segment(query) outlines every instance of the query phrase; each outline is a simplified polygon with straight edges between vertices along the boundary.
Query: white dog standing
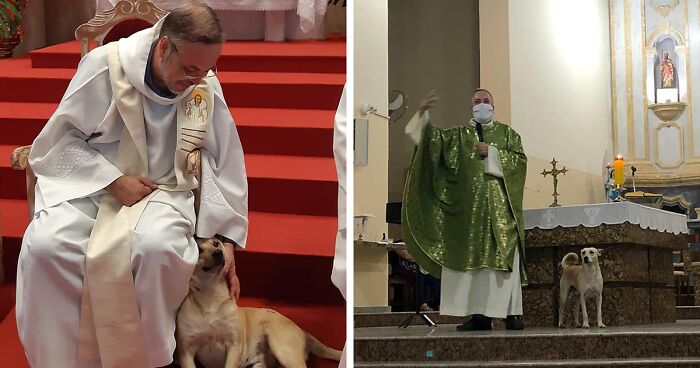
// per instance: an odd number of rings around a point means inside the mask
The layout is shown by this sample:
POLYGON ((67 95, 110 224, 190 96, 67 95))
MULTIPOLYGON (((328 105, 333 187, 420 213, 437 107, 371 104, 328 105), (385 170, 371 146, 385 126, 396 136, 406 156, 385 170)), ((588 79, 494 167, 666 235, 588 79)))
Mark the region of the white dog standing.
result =
POLYGON ((579 258, 576 253, 569 253, 564 256, 561 263, 563 270, 560 282, 559 327, 564 327, 563 321, 565 306, 569 290, 571 286, 575 287, 581 296, 576 300, 574 313, 576 326, 579 326, 579 304, 581 309, 583 317, 582 328, 589 328, 589 320, 586 308, 586 299, 595 296, 597 307, 597 324, 600 329, 606 327, 602 321, 602 303, 603 281, 599 264, 598 258, 602 251, 595 248, 583 248, 581 251, 582 265, 568 265, 567 260, 573 257, 577 263, 579 258))

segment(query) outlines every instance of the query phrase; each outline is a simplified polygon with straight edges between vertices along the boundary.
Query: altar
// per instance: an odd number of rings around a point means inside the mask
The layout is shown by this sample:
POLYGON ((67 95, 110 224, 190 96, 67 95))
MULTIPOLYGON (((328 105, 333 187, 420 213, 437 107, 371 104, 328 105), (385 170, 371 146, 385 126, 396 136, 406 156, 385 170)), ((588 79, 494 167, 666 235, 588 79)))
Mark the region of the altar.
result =
MULTIPOLYGON (((222 27, 227 40, 257 40, 276 41, 325 38, 325 16, 327 8, 327 0, 204 0, 203 2, 216 11, 222 22, 222 27)), ((150 0, 157 6, 164 10, 168 10, 186 3, 181 0, 150 0)), ((113 9, 118 0, 97 0, 96 12, 113 9)))
MULTIPOLYGON (((523 288, 524 321, 526 326, 556 326, 558 322, 559 298, 559 282, 562 270, 560 264, 564 255, 570 252, 578 253, 583 247, 594 247, 605 250, 599 261, 604 282, 603 301, 603 322, 610 326, 676 322, 672 253, 676 250, 687 249, 687 236, 688 230, 686 216, 628 202, 572 206, 524 210, 526 267, 528 282, 523 288)), ((570 292, 564 320, 567 326, 573 326, 574 293, 570 292)), ((592 299, 587 306, 590 321, 595 321, 597 317, 595 303, 592 299)))

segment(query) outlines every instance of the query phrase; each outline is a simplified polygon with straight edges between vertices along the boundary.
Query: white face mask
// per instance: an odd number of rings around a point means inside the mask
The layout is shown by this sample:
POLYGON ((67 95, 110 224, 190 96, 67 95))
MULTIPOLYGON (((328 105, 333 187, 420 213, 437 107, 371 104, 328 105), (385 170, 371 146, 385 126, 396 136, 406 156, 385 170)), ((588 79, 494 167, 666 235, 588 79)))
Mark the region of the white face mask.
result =
POLYGON ((489 104, 481 103, 480 104, 473 106, 473 116, 476 121, 482 124, 488 123, 492 120, 493 114, 493 106, 489 104))

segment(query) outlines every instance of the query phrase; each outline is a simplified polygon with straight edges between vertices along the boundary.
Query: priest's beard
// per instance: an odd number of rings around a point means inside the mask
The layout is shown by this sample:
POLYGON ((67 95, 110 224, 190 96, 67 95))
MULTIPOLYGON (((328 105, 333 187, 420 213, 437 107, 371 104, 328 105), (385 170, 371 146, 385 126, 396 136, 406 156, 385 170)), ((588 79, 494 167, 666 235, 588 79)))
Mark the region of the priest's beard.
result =
POLYGON ((171 70, 173 62, 172 61, 172 51, 170 51, 166 57, 162 60, 161 67, 162 74, 161 75, 164 86, 172 93, 177 95, 189 87, 189 84, 179 89, 177 86, 178 83, 187 83, 185 82, 177 82, 179 81, 172 82, 166 70, 171 70))

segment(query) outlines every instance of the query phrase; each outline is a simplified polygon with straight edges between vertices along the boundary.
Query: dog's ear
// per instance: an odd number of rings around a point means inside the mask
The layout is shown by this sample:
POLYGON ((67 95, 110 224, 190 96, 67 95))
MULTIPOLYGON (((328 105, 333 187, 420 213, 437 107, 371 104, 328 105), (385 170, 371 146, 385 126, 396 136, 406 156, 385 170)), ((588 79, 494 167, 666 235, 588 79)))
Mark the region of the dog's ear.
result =
POLYGON ((603 255, 605 253, 605 249, 598 248, 596 249, 599 255, 603 255))

